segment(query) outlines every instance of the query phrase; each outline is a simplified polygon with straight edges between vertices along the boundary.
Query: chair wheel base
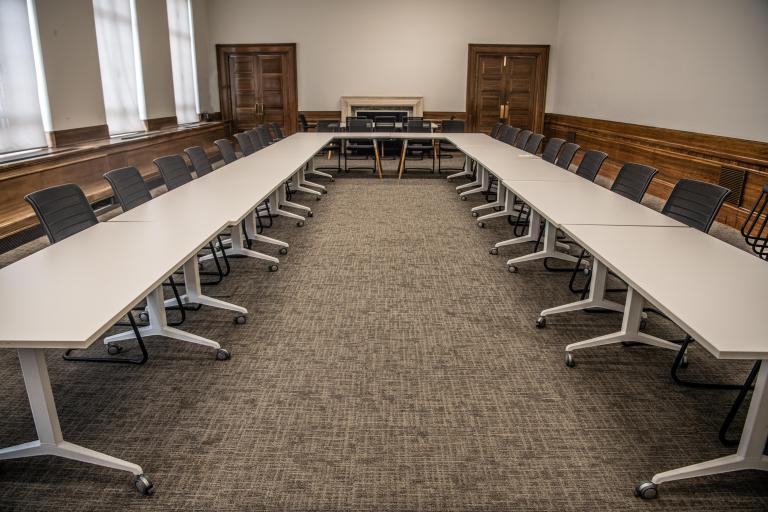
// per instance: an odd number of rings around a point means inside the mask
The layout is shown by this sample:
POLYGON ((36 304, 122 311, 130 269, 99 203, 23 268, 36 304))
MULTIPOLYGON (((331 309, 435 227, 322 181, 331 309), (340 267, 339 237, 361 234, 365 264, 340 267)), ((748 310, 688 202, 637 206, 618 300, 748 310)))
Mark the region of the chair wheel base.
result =
POLYGON ((644 482, 635 487, 634 495, 642 499, 647 500, 656 499, 658 496, 658 486, 651 482, 644 482))

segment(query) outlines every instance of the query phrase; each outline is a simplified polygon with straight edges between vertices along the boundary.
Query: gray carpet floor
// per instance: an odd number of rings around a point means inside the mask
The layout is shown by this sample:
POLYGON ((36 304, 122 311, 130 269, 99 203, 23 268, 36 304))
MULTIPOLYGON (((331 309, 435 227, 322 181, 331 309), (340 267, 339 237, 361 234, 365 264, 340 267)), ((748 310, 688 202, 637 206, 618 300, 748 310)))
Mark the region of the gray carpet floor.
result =
MULTIPOLYGON (((511 237, 510 227, 501 219, 480 230, 468 210, 483 200, 458 201, 451 183, 411 175, 405 180, 338 179, 319 203, 299 193, 298 200, 313 207, 315 214, 302 229, 281 218, 267 234, 292 244, 277 273, 268 273, 263 262, 236 258, 230 277, 207 293, 247 307, 251 312, 247 325, 233 325, 231 314, 208 308, 190 313, 183 329, 218 340, 234 354, 230 361, 216 361, 211 350, 160 338, 147 339, 151 361, 139 368, 64 362, 56 351, 49 352, 49 371, 66 439, 141 464, 154 480, 157 495, 143 499, 133 491, 129 474, 47 457, 0 462, 0 510, 51 510, 222 511, 299 510, 379 511, 606 510, 768 510, 768 481, 763 473, 747 472, 663 485, 661 499, 646 503, 632 496, 634 485, 660 471, 732 453, 717 442, 717 430, 734 396, 733 392, 692 390, 673 385, 669 376, 672 353, 645 347, 607 347, 579 352, 576 369, 563 366, 565 344, 618 329, 621 315, 576 313, 553 317, 545 330, 533 326, 540 309, 574 300, 567 288, 568 275, 547 272, 539 261, 523 264, 518 274, 508 274, 504 262, 508 257, 529 251, 531 247, 506 247, 498 257, 487 252, 494 242, 511 237)), ((0 402, 0 444, 6 446, 35 439, 34 428, 15 354, 0 350, 3 396, 0 402)), ((718 361, 694 345, 687 375, 708 380, 743 380, 750 364, 718 361)), ((673 339, 684 334, 667 321, 652 316, 647 331, 673 339)), ((274 247, 259 248, 277 256, 274 247)))

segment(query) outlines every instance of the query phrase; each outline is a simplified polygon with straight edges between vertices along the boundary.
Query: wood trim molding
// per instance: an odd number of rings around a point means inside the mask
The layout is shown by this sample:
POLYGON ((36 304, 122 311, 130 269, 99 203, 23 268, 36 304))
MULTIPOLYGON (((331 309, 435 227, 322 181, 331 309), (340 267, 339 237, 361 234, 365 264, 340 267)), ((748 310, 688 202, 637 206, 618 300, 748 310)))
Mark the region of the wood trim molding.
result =
POLYGON ((82 187, 91 203, 111 197, 111 189, 102 174, 111 169, 132 165, 137 167, 147 180, 156 178, 159 174, 152 161, 162 155, 181 153, 185 148, 196 145, 201 146, 211 155, 219 154, 212 141, 226 137, 226 123, 203 123, 193 127, 175 128, 130 139, 107 139, 71 147, 36 158, 0 165, 0 239, 37 225, 37 220, 31 208, 23 199, 26 194, 50 186, 66 183, 76 183, 82 187))
POLYGON ((46 138, 48 146, 52 148, 70 145, 109 137, 108 126, 106 124, 91 126, 46 132, 46 138))
POLYGON ((145 131, 154 131, 172 127, 178 126, 177 117, 175 116, 168 116, 166 117, 162 117, 143 120, 145 131))
POLYGON ((724 204, 718 216, 718 221, 734 227, 739 227, 768 180, 768 143, 677 130, 551 113, 545 115, 545 136, 550 137, 559 137, 578 143, 582 149, 595 149, 609 153, 609 158, 600 173, 614 178, 623 163, 635 162, 653 166, 659 171, 648 190, 652 195, 666 199, 677 181, 686 178, 718 183, 722 166, 743 171, 747 174, 740 206, 724 204))

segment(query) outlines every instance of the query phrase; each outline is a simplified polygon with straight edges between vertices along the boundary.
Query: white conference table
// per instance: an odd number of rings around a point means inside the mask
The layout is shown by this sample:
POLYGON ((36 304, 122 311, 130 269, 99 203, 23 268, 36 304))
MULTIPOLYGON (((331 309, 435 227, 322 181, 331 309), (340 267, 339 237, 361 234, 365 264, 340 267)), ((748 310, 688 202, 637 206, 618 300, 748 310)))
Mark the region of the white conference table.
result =
POLYGON ((627 341, 637 341, 654 344, 648 335, 638 332, 644 301, 649 301, 678 325, 714 356, 719 359, 761 360, 761 364, 739 445, 736 454, 657 474, 647 483, 638 487, 638 491, 656 493, 656 485, 675 480, 749 469, 768 471, 768 458, 763 454, 768 436, 768 291, 768 266, 764 261, 693 228, 564 224, 560 229, 593 254, 594 258, 625 281, 629 286, 621 331, 566 346, 566 355, 577 349, 627 341), (713 300, 712 290, 717 290, 717 296, 726 300, 713 300), (663 269, 657 264, 663 258, 663 269))

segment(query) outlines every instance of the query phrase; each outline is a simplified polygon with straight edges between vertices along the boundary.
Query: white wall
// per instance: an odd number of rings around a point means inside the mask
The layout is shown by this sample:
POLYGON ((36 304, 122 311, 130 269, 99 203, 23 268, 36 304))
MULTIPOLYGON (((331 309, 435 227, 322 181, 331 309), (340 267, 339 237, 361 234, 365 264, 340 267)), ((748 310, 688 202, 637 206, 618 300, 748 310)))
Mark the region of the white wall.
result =
POLYGON ((768 0, 561 0, 558 37, 552 53, 557 53, 553 101, 547 110, 552 112, 762 141, 768 141, 768 0))
POLYGON ((165 1, 149 0, 136 0, 137 25, 138 29, 144 87, 144 95, 146 106, 146 119, 152 119, 176 116, 171 61, 169 31, 166 5, 165 1))
POLYGON ((299 110, 338 110, 340 95, 407 95, 424 96, 426 110, 465 111, 468 43, 550 44, 554 41, 557 24, 558 0, 217 0, 208 0, 209 66, 212 108, 219 110, 215 44, 238 43, 297 43, 299 110))

